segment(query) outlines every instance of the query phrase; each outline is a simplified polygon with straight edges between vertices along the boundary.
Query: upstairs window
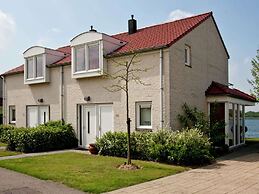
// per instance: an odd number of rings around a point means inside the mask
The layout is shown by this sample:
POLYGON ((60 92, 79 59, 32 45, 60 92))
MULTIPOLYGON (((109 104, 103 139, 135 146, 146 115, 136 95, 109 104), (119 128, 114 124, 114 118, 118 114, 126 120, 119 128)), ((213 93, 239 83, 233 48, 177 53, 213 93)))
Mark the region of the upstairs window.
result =
POLYGON ((100 64, 99 63, 100 61, 99 56, 100 58, 99 51, 99 43, 95 43, 91 44, 86 44, 78 46, 75 47, 75 51, 74 55, 75 57, 74 61, 75 63, 75 67, 74 69, 75 73, 80 72, 86 72, 90 70, 97 70, 100 68, 100 64))
POLYGON ((44 78, 43 77, 43 55, 36 55, 38 56, 31 57, 26 59, 27 78, 28 79, 44 78))
POLYGON ((191 47, 187 45, 185 45, 185 50, 184 54, 185 56, 185 60, 184 58, 185 62, 184 60, 186 66, 191 66, 191 47))

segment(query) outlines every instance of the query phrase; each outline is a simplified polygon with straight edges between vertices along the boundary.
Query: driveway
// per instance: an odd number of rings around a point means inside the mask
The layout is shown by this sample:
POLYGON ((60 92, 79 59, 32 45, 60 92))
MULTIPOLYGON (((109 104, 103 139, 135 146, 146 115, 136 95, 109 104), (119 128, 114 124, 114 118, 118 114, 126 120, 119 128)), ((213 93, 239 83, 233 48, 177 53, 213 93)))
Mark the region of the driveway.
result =
POLYGON ((224 193, 247 193, 245 194, 259 193, 259 144, 254 144, 254 145, 242 148, 238 151, 221 158, 215 164, 211 165, 201 168, 195 169, 175 175, 148 182, 141 184, 118 190, 111 192, 111 194, 126 193, 145 194, 170 193, 197 193, 201 194, 224 193))

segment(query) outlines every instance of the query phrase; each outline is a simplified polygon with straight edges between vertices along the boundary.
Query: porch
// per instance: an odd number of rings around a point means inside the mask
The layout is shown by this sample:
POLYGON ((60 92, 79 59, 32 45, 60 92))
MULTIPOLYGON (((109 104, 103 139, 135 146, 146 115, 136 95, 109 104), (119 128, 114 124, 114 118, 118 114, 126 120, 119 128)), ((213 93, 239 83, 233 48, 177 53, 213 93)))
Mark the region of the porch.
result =
POLYGON ((208 115, 210 119, 213 117, 217 120, 225 122, 225 127, 221 130, 225 135, 225 142, 221 142, 232 148, 239 146, 245 143, 245 132, 247 131, 247 127, 245 125, 245 106, 254 106, 256 102, 256 98, 239 90, 233 88, 229 88, 228 86, 220 84, 216 82, 212 82, 212 83, 206 92, 208 107, 208 115))

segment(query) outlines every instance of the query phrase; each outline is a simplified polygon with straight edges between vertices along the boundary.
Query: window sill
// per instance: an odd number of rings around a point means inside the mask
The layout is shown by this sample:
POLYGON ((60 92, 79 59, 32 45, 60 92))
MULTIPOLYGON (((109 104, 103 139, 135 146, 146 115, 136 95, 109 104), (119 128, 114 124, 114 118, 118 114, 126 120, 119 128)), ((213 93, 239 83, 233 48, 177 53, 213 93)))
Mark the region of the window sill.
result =
POLYGON ((185 67, 186 65, 187 67, 192 68, 191 64, 185 63, 185 67))
POLYGON ((152 128, 148 127, 138 127, 137 126, 136 131, 148 132, 152 132, 154 130, 152 128))
POLYGON ((9 122, 10 125, 16 125, 16 121, 11 121, 13 122, 9 122))
POLYGON ((103 73, 102 69, 98 68, 100 69, 94 69, 86 71, 82 71, 76 72, 73 73, 72 78, 81 78, 94 77, 103 75, 103 73))

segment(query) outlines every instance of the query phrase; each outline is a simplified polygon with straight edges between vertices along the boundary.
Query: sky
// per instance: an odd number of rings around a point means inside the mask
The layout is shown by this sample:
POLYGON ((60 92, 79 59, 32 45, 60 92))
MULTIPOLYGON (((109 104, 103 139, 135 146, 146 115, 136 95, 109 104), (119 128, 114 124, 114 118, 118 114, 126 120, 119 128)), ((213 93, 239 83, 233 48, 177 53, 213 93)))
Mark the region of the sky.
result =
MULTIPOLYGON (((235 85, 234 87, 249 93, 251 88, 246 79, 251 79, 250 71, 251 69, 251 59, 256 56, 256 50, 259 49, 259 13, 258 9, 259 5, 259 0, 251 0, 247 1, 241 0, 161 0, 96 0, 95 1, 89 0, 37 0, 0 0, 0 74, 23 63, 23 58, 22 53, 28 48, 34 45, 39 45, 52 48, 57 48, 62 46, 69 45, 70 40, 78 34, 89 30, 91 25, 100 32, 111 34, 127 31, 127 21, 133 13, 137 20, 139 28, 168 21, 212 11, 226 46, 230 55, 229 66, 229 82, 235 85)), ((259 111, 259 105, 252 107, 246 109, 251 110, 259 111)))

